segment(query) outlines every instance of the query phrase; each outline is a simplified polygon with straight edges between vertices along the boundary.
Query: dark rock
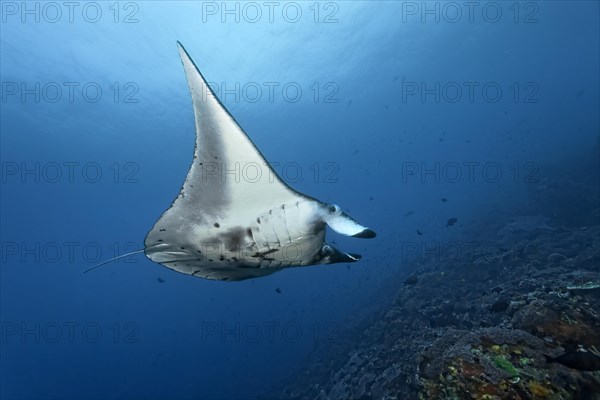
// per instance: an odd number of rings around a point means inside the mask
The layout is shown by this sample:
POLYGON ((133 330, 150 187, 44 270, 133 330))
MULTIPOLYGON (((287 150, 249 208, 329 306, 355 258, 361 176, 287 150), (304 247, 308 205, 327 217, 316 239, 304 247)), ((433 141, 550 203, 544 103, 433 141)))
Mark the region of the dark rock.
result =
POLYGON ((471 235, 473 241, 486 237, 498 241, 497 252, 473 255, 467 260, 424 259, 411 267, 420 272, 407 277, 399 276, 394 286, 398 289, 395 301, 370 319, 354 325, 332 343, 317 349, 308 362, 303 373, 293 376, 284 388, 269 398, 314 399, 350 399, 488 398, 533 400, 541 398, 580 399, 599 399, 600 384, 597 374, 572 370, 559 363, 546 363, 544 355, 570 354, 580 346, 600 348, 600 294, 598 290, 566 290, 571 286, 597 281, 600 270, 600 209, 596 190, 593 205, 587 192, 593 185, 574 185, 564 178, 559 185, 550 179, 532 191, 531 210, 519 211, 518 215, 540 216, 536 218, 499 216, 500 211, 494 212, 489 221, 471 235), (571 190, 560 207, 549 199, 566 188, 571 190), (587 200, 575 202, 583 208, 574 211, 570 201, 580 195, 587 200), (499 240, 496 234, 499 230, 504 234, 499 240))
POLYGON ((415 274, 413 274, 409 276, 404 282, 405 285, 413 285, 417 284, 419 280, 417 275, 415 274))
POLYGON ((504 300, 499 300, 492 305, 490 306, 490 310, 495 313, 498 313, 505 312, 508 308, 510 304, 508 301, 504 300))

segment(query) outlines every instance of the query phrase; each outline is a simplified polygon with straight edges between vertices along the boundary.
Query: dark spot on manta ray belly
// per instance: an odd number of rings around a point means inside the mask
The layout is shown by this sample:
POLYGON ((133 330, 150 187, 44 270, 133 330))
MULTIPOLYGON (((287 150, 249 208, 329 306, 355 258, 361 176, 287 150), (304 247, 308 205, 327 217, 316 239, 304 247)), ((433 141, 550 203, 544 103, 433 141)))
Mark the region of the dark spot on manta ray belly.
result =
POLYGON ((214 223, 214 227, 219 228, 220 226, 220 224, 218 223, 214 223))
POLYGON ((249 232, 241 227, 237 227, 232 229, 221 235, 224 245, 227 250, 232 252, 239 251, 242 247, 244 236, 249 232))

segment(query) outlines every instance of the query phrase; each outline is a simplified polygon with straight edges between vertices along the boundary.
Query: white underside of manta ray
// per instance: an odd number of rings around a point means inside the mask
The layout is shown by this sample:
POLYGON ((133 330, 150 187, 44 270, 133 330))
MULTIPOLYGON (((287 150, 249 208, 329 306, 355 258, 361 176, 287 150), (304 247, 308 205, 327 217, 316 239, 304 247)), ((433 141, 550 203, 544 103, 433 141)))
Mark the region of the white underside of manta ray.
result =
POLYGON ((196 139, 193 162, 180 192, 172 204, 156 222, 145 238, 145 254, 151 260, 179 272, 207 279, 235 281, 267 275, 287 267, 359 261, 360 256, 341 252, 325 242, 326 225, 341 234, 362 238, 375 238, 375 232, 359 224, 335 205, 327 204, 293 190, 279 178, 247 135, 215 95, 182 45, 177 43, 192 97, 196 130, 196 139), (256 172, 249 179, 227 172, 237 168, 245 168, 256 172))

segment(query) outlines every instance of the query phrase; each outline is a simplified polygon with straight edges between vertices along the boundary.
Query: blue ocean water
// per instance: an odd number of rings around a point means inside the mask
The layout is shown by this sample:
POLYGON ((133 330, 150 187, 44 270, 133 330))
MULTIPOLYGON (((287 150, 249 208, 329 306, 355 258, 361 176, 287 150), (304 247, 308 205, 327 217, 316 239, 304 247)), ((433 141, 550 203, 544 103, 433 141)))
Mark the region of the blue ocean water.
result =
POLYGON ((271 391, 283 379, 299 371, 312 348, 333 341, 355 319, 383 301, 395 276, 422 250, 420 232, 436 244, 455 239, 462 229, 477 226, 477 215, 505 210, 527 200, 527 190, 540 177, 545 165, 599 150, 599 10, 597 2, 291 2, 25 2, 2 1, 0 71, 2 84, 0 154, 2 163, 0 304, 1 318, 0 395, 7 399, 255 398, 271 391), (364 255, 361 262, 288 269, 263 278, 232 283, 209 281, 175 273, 138 254, 84 275, 85 267, 141 247, 146 234, 177 194, 190 164, 194 142, 194 122, 190 96, 175 41, 180 40, 221 99, 283 179, 299 191, 338 205, 379 234, 370 241, 327 233, 340 249, 364 255), (456 226, 446 226, 449 218, 457 218, 456 226))

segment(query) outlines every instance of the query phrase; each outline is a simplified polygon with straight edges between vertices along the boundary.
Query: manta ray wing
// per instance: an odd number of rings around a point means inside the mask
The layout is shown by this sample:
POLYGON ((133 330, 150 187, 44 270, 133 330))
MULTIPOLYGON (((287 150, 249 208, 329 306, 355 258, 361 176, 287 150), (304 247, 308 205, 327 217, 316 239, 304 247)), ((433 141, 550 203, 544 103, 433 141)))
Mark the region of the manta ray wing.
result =
POLYGON ((342 253, 325 243, 325 224, 329 224, 338 232, 359 237, 374 237, 374 232, 360 225, 336 208, 335 213, 331 206, 296 191, 285 184, 270 166, 251 140, 215 95, 182 45, 177 43, 191 93, 195 119, 196 139, 193 161, 180 192, 172 204, 157 221, 145 240, 145 254, 153 261, 180 272, 209 279, 238 280, 268 275, 285 267, 358 260, 358 256, 342 253))

